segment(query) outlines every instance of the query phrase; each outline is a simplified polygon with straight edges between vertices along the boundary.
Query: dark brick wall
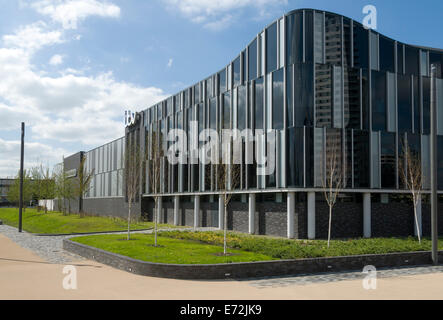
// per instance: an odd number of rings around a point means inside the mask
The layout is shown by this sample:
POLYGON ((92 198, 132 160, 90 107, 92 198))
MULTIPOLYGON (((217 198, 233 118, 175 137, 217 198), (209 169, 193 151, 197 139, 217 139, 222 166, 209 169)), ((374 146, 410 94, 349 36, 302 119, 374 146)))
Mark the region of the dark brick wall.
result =
POLYGON ((392 202, 386 204, 377 202, 372 202, 371 207, 372 212, 371 217, 372 237, 406 237, 414 234, 413 227, 414 229, 414 217, 412 205, 406 203, 392 202))
MULTIPOLYGON (((128 204, 124 200, 124 198, 100 198, 96 199, 84 199, 83 202, 84 212, 88 214, 108 216, 124 218, 127 218, 128 214, 128 204)), ((140 202, 132 204, 131 212, 131 216, 137 219, 141 218, 141 211, 140 202)))
POLYGON ((285 237, 287 234, 287 208, 286 203, 264 202, 256 202, 256 209, 258 210, 259 224, 259 235, 268 235, 285 237))
MULTIPOLYGON (((362 203, 354 202, 337 202, 332 210, 331 231, 331 238, 355 238, 362 237, 363 233, 363 208, 362 203)), ((321 239, 328 239, 329 221, 329 205, 324 201, 316 201, 316 238, 321 239)))
MULTIPOLYGON (((423 203, 422 206, 422 222, 423 234, 426 238, 431 236, 431 207, 429 203, 423 203)), ((438 223, 438 233, 441 237, 443 234, 443 203, 439 202, 441 203, 438 203, 438 215, 437 219, 438 223)))

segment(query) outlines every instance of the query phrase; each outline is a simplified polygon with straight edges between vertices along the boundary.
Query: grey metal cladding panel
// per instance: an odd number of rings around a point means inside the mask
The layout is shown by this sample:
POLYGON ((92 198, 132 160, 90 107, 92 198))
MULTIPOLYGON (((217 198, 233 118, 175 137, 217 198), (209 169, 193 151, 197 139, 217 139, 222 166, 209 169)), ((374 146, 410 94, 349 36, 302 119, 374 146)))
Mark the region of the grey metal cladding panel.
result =
POLYGON ((64 159, 64 167, 65 171, 66 171, 79 168, 82 151, 68 157, 64 159))

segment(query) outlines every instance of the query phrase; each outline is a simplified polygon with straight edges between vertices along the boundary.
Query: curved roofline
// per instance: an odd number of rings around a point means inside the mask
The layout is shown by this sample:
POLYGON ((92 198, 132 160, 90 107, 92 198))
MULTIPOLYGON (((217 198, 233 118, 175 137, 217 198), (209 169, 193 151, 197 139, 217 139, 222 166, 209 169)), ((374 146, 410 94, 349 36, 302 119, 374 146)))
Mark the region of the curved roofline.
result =
MULTIPOLYGON (((257 37, 269 27, 275 23, 277 23, 280 19, 285 18, 295 13, 303 12, 304 11, 321 12, 341 17, 348 19, 361 26, 363 26, 363 24, 356 20, 338 13, 333 12, 319 9, 309 8, 301 8, 297 9, 294 9, 285 13, 268 24, 260 31, 259 31, 251 41, 247 42, 246 46, 240 51, 239 56, 257 37)), ((213 75, 218 73, 222 71, 237 58, 237 54, 233 59, 228 62, 225 66, 198 81, 187 86, 180 90, 176 93, 172 94, 166 98, 148 107, 142 110, 147 110, 181 93, 182 92, 191 88, 199 83, 208 79, 213 75)), ((424 50, 433 51, 440 53, 443 53, 443 49, 434 48, 423 46, 402 42, 379 32, 376 30, 371 29, 370 31, 375 33, 381 36, 401 44, 420 49, 424 50)))

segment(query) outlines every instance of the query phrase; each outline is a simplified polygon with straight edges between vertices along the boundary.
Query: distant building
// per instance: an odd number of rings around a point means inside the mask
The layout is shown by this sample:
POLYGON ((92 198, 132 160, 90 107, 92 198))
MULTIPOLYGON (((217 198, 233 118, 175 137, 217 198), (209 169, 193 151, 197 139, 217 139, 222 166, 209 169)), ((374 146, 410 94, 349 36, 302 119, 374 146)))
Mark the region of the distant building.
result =
POLYGON ((10 206, 11 204, 8 200, 7 198, 10 187, 13 185, 14 181, 14 179, 7 178, 3 179, 0 178, 0 207, 6 206, 10 206))

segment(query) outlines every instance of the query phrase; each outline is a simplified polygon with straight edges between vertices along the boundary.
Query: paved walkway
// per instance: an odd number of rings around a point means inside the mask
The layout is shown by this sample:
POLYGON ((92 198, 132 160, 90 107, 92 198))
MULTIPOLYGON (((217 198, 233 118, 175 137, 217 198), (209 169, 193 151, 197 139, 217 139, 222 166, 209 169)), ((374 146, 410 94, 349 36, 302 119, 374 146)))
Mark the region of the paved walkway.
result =
POLYGON ((244 281, 188 281, 138 276, 78 257, 63 251, 61 244, 64 237, 37 237, 26 233, 18 234, 16 229, 6 226, 0 226, 0 299, 204 299, 256 300, 269 299, 443 299, 443 267, 425 267, 379 270, 376 290, 365 290, 362 285, 363 274, 355 272, 260 279, 244 281), (66 264, 75 266, 77 271, 78 290, 65 290, 62 285, 64 277, 63 270, 66 264))

